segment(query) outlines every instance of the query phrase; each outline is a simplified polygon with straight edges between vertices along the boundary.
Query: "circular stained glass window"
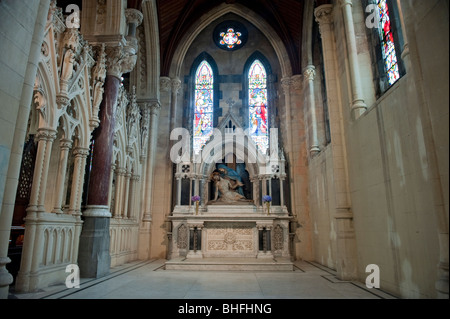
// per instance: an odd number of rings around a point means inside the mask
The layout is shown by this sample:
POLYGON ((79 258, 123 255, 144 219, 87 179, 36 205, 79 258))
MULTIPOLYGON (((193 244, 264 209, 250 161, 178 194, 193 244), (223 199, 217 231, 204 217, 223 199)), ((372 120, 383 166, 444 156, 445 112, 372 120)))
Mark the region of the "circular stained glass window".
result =
POLYGON ((213 38, 214 36, 214 41, 218 47, 224 50, 229 51, 233 51, 239 49, 243 47, 247 41, 248 37, 248 32, 244 25, 236 21, 224 21, 217 26, 214 31, 213 38))

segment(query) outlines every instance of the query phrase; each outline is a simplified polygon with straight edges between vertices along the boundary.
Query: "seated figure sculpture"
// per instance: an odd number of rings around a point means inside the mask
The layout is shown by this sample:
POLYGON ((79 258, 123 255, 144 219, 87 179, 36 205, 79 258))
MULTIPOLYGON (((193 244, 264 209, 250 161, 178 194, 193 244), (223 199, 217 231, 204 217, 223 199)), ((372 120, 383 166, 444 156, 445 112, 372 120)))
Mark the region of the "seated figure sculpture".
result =
POLYGON ((247 199, 239 192, 235 190, 244 186, 244 184, 238 180, 235 180, 225 177, 227 173, 220 169, 219 169, 212 172, 211 179, 215 186, 215 197, 212 203, 217 203, 230 204, 242 202, 250 203, 252 201, 247 199))

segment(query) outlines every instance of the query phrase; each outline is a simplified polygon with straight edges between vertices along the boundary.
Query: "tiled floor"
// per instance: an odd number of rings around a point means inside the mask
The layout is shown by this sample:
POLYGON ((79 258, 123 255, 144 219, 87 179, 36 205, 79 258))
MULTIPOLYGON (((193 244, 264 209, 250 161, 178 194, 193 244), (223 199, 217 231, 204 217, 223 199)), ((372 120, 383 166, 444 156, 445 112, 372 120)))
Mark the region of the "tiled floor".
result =
POLYGON ((39 292, 30 294, 15 294, 11 288, 10 299, 18 299, 394 299, 396 298, 379 290, 370 290, 360 283, 338 281, 333 271, 315 264, 307 262, 295 262, 295 271, 285 272, 229 271, 184 271, 164 270, 164 260, 152 260, 154 261, 136 262, 112 269, 111 274, 99 279, 82 279, 80 288, 68 289, 63 285, 50 287, 39 292))

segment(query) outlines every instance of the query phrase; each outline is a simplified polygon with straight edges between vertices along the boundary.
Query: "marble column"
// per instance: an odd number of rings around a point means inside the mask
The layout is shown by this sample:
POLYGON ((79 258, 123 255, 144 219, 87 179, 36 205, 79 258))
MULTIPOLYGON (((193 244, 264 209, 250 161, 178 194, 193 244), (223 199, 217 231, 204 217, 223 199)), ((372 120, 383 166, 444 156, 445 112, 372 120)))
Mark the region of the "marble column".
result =
POLYGON ((364 99, 362 91, 360 71, 358 57, 357 45, 356 38, 353 15, 352 10, 352 5, 353 5, 351 0, 340 0, 340 4, 343 12, 344 18, 344 22, 346 33, 347 44, 348 52, 348 57, 350 69, 350 77, 352 90, 353 94, 352 103, 352 115, 354 119, 358 119, 362 115, 364 114, 367 109, 367 106, 364 99))
POLYGON ((109 207, 109 192, 113 154, 113 148, 115 124, 115 110, 117 103, 122 74, 132 71, 136 63, 137 55, 136 43, 127 40, 125 46, 121 43, 115 46, 106 47, 107 61, 107 73, 104 86, 103 100, 100 105, 100 111, 99 115, 100 126, 93 132, 95 143, 87 197, 87 206, 84 214, 84 223, 82 232, 80 237, 79 264, 81 277, 98 278, 109 274, 111 259, 109 251, 110 245, 110 235, 109 231, 111 214, 109 207))
POLYGON ((114 113, 117 102, 119 88, 121 84, 120 77, 107 74, 105 82, 105 88, 103 100, 100 107, 100 125, 94 132, 94 138, 95 142, 87 198, 87 210, 83 213, 85 220, 80 238, 79 260, 80 276, 87 278, 98 278, 109 274, 111 259, 109 251, 110 238, 109 229, 111 213, 108 204, 111 164, 112 166, 115 119, 114 113))
POLYGON ((305 79, 307 82, 307 86, 309 93, 306 98, 309 106, 311 119, 311 124, 310 135, 311 133, 309 152, 310 150, 311 157, 319 153, 320 149, 318 137, 318 128, 316 113, 315 93, 314 86, 314 82, 316 74, 315 67, 312 65, 308 65, 304 72, 305 79))

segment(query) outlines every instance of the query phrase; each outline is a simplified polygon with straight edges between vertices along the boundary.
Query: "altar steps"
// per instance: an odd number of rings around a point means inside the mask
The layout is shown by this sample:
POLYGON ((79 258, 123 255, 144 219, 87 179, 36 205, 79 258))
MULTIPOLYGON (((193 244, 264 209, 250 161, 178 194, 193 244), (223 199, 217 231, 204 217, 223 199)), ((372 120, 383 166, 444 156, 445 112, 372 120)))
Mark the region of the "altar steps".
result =
POLYGON ((268 259, 264 258, 263 259, 251 258, 177 258, 170 260, 165 263, 165 270, 201 271, 271 271, 269 272, 278 271, 294 271, 294 264, 287 258, 272 258, 268 259))

